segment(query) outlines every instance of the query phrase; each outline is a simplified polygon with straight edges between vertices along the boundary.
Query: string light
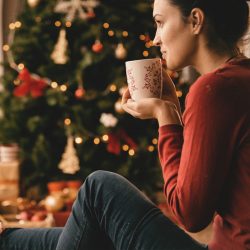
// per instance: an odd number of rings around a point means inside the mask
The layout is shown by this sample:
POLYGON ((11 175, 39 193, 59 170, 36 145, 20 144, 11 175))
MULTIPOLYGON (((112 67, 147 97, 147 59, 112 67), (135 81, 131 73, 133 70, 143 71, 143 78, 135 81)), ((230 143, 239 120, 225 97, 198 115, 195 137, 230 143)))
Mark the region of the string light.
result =
POLYGON ((20 80, 19 79, 15 79, 13 82, 15 86, 16 84, 16 86, 20 84, 20 80))
POLYGON ((134 149, 130 149, 128 152, 129 155, 131 156, 135 155, 135 153, 134 149))
POLYGON ((111 31, 108 31, 108 35, 111 37, 115 35, 113 34, 115 34, 113 30, 109 30, 111 31))
POLYGON ((149 56, 149 52, 147 51, 143 51, 143 55, 144 57, 148 57, 149 56))
POLYGON ((51 83, 51 87, 55 89, 56 88, 58 87, 58 83, 54 81, 52 82, 51 83))
POLYGON ((142 34, 139 36, 140 41, 141 39, 143 42, 146 38, 146 36, 142 34))
POLYGON ((155 148, 153 145, 149 145, 151 146, 148 146, 148 150, 149 152, 153 152, 155 148))
POLYGON ((56 27, 60 27, 61 26, 61 22, 59 21, 55 21, 55 25, 56 27))
POLYGON ((145 46, 145 47, 149 48, 153 46, 153 41, 150 41, 146 43, 145 46))
POLYGON ((103 24, 103 26, 106 30, 107 29, 110 27, 109 22, 108 24, 107 22, 103 24))
POLYGON ((19 70, 23 70, 25 66, 23 65, 25 64, 20 63, 19 65, 18 63, 18 68, 19 70))
POLYGON ((129 150, 129 146, 125 144, 125 145, 122 146, 122 148, 124 151, 128 151, 129 150))
POLYGON ((115 84, 111 84, 109 89, 111 90, 109 91, 115 92, 117 90, 117 86, 115 84))
POLYGON ((3 44, 3 51, 7 52, 7 50, 8 52, 10 48, 9 45, 5 44, 4 46, 3 44))
POLYGON ((80 144, 83 142, 83 138, 79 137, 76 137, 75 139, 75 143, 80 144))
POLYGON ((105 134, 105 135, 102 136, 103 141, 107 142, 109 140, 109 136, 105 134))
POLYGON ((65 92, 67 90, 67 86, 64 84, 60 86, 60 90, 63 92, 65 92))
POLYGON ((19 28, 23 25, 22 24, 20 21, 16 21, 15 23, 15 27, 18 28, 19 28))
POLYGON ((122 33, 123 37, 128 37, 128 32, 127 31, 123 31, 122 33))
POLYGON ((177 97, 180 97, 178 98, 182 97, 183 94, 182 91, 179 90, 177 91, 176 92, 177 97))
POLYGON ((100 144, 100 140, 97 136, 95 139, 94 137, 94 144, 96 144, 96 145, 100 144))
POLYGON ((64 124, 67 126, 69 126, 71 123, 71 119, 67 118, 64 120, 64 124))
POLYGON ((69 28, 70 27, 72 26, 72 22, 68 21, 66 21, 65 26, 69 28))
POLYGON ((156 145, 157 145, 158 141, 157 137, 156 139, 155 137, 152 141, 153 144, 156 145))
POLYGON ((9 25, 9 29, 12 30, 14 30, 16 26, 15 23, 10 23, 9 25))

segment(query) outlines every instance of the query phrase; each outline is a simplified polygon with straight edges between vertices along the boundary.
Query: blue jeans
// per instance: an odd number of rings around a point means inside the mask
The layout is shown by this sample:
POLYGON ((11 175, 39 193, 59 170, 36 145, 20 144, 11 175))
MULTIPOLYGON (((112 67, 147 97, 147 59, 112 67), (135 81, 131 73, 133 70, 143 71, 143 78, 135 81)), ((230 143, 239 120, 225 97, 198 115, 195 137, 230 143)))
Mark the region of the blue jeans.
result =
POLYGON ((88 177, 80 189, 76 200, 73 206, 71 214, 64 228, 32 229, 8 229, 0 236, 1 250, 50 250, 54 249, 59 250, 160 250, 201 250, 207 248, 196 242, 180 229, 176 226, 166 217, 162 213, 147 197, 128 181, 124 178, 117 174, 104 171, 96 171, 88 177))

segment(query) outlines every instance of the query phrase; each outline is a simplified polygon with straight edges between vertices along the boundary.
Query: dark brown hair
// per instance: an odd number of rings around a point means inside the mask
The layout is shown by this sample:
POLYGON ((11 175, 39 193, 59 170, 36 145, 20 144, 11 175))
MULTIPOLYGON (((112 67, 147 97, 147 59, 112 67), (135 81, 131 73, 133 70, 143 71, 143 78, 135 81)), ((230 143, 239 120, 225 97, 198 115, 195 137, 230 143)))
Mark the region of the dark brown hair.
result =
POLYGON ((184 20, 190 15, 192 9, 196 7, 201 9, 204 13, 206 17, 206 29, 208 42, 208 46, 213 49, 221 51, 222 50, 231 50, 236 48, 237 44, 247 31, 248 27, 249 10, 248 5, 246 0, 169 0, 171 4, 177 6, 181 10, 184 20))

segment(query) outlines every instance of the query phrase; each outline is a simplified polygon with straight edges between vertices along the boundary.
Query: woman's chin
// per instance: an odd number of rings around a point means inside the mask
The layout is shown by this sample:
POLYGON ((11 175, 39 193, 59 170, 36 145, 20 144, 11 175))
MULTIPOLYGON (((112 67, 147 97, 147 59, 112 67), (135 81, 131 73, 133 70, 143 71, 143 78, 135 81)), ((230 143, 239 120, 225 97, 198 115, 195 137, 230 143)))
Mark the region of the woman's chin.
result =
POLYGON ((176 71, 177 67, 175 66, 176 65, 171 62, 172 61, 167 61, 166 59, 166 63, 167 69, 174 71, 176 71))
POLYGON ((182 65, 177 63, 170 60, 166 60, 166 65, 168 69, 174 71, 178 71, 182 70, 185 66, 182 65))
POLYGON ((166 53, 165 53, 163 54, 162 55, 162 59, 167 68, 168 69, 174 71, 176 71, 180 69, 177 64, 176 62, 172 61, 170 57, 169 58, 169 54, 168 57, 166 53))

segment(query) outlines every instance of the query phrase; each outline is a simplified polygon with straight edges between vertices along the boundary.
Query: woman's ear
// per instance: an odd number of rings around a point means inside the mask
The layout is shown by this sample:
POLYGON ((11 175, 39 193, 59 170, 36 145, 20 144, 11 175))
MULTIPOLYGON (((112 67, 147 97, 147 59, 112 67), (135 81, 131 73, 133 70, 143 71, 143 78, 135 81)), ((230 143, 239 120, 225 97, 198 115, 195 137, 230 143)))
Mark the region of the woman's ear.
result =
POLYGON ((202 28, 204 25, 205 16, 203 11, 199 8, 196 8, 192 9, 190 16, 190 22, 192 26, 192 30, 193 34, 197 35, 201 32, 202 28))

